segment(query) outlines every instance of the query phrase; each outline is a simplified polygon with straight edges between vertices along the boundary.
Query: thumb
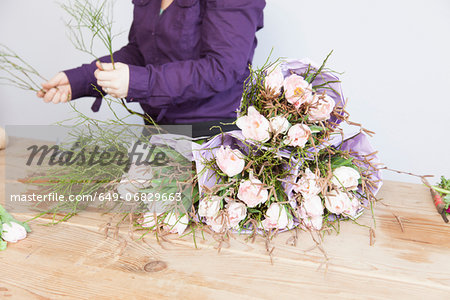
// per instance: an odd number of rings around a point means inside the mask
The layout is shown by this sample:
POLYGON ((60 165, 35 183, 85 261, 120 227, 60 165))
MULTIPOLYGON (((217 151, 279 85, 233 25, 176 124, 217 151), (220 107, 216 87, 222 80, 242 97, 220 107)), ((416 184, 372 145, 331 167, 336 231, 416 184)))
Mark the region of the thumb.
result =
POLYGON ((101 71, 105 70, 103 68, 103 63, 98 60, 97 59, 96 64, 97 68, 101 71))
POLYGON ((62 84, 66 84, 67 78, 65 74, 61 72, 62 73, 59 73, 47 82, 42 84, 42 87, 45 89, 50 89, 57 86, 62 84))

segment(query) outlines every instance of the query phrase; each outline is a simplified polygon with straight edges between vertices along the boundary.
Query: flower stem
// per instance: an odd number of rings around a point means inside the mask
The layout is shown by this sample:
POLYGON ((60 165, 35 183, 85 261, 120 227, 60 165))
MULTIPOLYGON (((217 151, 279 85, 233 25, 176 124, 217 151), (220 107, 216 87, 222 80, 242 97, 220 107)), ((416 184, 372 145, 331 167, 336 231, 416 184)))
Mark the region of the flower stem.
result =
POLYGON ((437 186, 432 186, 436 191, 444 194, 450 194, 450 190, 448 190, 441 188, 437 186))

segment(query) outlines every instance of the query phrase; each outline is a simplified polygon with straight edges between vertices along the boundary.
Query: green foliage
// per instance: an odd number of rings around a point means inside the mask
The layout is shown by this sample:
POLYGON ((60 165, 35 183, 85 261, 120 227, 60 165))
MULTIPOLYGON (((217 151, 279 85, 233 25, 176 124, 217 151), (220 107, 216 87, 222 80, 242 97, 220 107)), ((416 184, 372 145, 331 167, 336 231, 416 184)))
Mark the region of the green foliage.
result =
POLYGON ((347 158, 340 156, 335 156, 331 158, 331 167, 333 170, 339 167, 345 166, 357 169, 353 163, 353 158, 351 157, 347 158))
POLYGON ((0 238, 0 251, 1 251, 5 250, 7 246, 7 242, 3 240, 0 238))
POLYGON ((3 73, 0 73, 0 84, 10 85, 21 89, 36 92, 40 91, 41 87, 38 81, 47 81, 42 75, 28 63, 23 59, 15 52, 6 46, 0 43, 0 70, 3 73))
POLYGON ((439 190, 438 188, 434 188, 443 195, 443 201, 444 201, 446 205, 446 209, 448 209, 450 206, 450 180, 443 176, 441 176, 441 180, 439 184, 438 183, 439 190))
POLYGON ((443 176, 441 176, 441 180, 439 184, 438 184, 440 188, 444 189, 449 191, 450 194, 450 179, 448 179, 443 176))
POLYGON ((112 63, 114 63, 113 50, 112 42, 118 34, 113 34, 112 2, 108 0, 98 1, 77 0, 73 0, 66 3, 61 3, 60 6, 70 17, 66 24, 69 32, 69 37, 76 49, 89 54, 96 58, 97 58, 93 51, 94 45, 97 40, 101 42, 108 51, 110 55, 112 63), (86 32, 90 32, 90 36, 86 37, 86 32))

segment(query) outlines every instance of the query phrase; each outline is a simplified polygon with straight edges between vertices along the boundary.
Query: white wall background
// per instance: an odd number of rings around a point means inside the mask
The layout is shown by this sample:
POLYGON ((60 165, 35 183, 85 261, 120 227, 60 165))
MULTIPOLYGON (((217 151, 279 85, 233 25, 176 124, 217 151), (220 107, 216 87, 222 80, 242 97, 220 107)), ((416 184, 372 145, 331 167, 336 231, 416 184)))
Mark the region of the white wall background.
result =
MULTIPOLYGON (((445 175, 450 178, 450 96, 447 90, 450 86, 450 0, 339 0, 317 0, 313 1, 297 0, 268 0, 265 12, 265 28, 258 33, 259 42, 254 63, 259 65, 264 62, 270 51, 274 47, 273 57, 308 58, 320 63, 328 52, 334 48, 334 53, 327 66, 346 73, 342 76, 344 92, 349 101, 348 109, 353 120, 376 132, 373 142, 385 164, 390 167, 422 174, 445 175)), ((62 11, 54 0, 0 0, 0 42, 9 46, 30 62, 46 77, 50 77, 60 70, 72 67, 91 60, 90 56, 77 52, 66 39, 62 11)), ((69 118, 72 110, 68 105, 45 104, 32 94, 10 87, 0 86, 0 126, 20 124, 49 124, 69 118)), ((115 17, 117 31, 128 30, 132 15, 131 0, 116 0, 115 17)), ((103 106, 100 114, 90 113, 91 99, 79 99, 76 106, 88 115, 106 119, 110 114, 103 106)), ((384 178, 397 180, 419 182, 414 178, 386 172, 384 178)), ((117 49, 126 42, 126 33, 116 40, 117 49)), ((99 49, 99 55, 105 52, 99 49)))

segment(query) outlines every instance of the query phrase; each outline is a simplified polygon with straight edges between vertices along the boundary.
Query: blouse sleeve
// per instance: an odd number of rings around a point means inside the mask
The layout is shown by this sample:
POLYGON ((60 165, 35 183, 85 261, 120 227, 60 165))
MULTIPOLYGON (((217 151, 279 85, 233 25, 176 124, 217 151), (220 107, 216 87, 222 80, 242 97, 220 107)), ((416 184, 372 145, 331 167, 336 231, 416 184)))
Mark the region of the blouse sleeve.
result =
POLYGON ((263 16, 264 0, 206 0, 207 2, 202 24, 201 50, 200 59, 172 62, 160 65, 151 65, 144 66, 130 65, 130 82, 128 98, 133 99, 157 108, 166 107, 174 102, 178 103, 188 101, 192 98, 200 99, 205 98, 229 89, 245 74, 249 59, 255 43, 255 34, 261 23, 263 16))

